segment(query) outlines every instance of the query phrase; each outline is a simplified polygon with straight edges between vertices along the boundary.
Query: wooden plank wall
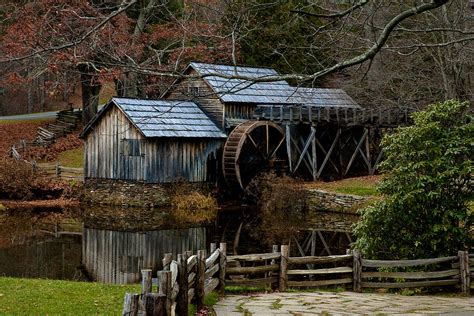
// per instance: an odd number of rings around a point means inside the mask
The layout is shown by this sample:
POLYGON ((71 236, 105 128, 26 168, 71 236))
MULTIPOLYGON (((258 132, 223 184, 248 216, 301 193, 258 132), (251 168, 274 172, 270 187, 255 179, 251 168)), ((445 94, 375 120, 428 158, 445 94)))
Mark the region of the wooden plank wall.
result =
POLYGON ((100 282, 116 284, 126 284, 140 282, 140 269, 149 269, 158 270, 162 268, 162 259, 165 253, 173 253, 176 258, 177 254, 190 250, 195 251, 206 248, 206 228, 202 227, 195 228, 151 231, 143 232, 125 232, 93 229, 84 227, 82 249, 82 261, 86 269, 95 280, 100 282))
POLYGON ((254 114, 255 108, 256 108, 255 104, 243 103, 245 104, 232 103, 230 104, 226 104, 225 107, 225 118, 249 119, 252 119, 254 114))
MULTIPOLYGON (((164 98, 172 100, 190 100, 196 102, 200 107, 211 119, 219 128, 224 129, 224 105, 205 81, 201 78, 184 79, 172 86, 169 91, 164 97, 164 98), (195 87, 199 88, 199 96, 190 95, 188 91, 188 87, 195 87)), ((194 76, 198 76, 195 70, 191 70, 187 75, 194 76)))
POLYGON ((179 179, 191 182, 203 182, 209 179, 209 172, 214 172, 208 165, 210 157, 217 158, 217 152, 223 144, 223 140, 209 139, 178 138, 174 139, 166 138, 144 138, 117 107, 113 105, 87 136, 85 144, 85 178, 115 179, 143 181, 153 183, 166 183, 173 182, 179 179), (144 140, 142 148, 146 154, 140 156, 127 156, 122 154, 122 139, 135 139, 144 140))

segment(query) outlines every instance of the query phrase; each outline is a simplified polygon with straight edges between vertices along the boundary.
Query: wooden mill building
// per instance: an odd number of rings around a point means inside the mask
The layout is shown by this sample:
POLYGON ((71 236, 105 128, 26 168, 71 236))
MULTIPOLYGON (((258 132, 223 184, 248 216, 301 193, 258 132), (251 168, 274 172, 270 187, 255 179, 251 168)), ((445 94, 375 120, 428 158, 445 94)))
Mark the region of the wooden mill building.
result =
POLYGON ((85 178, 132 180, 141 181, 152 183, 167 183, 182 180, 192 182, 200 182, 213 181, 217 172, 217 152, 222 146, 226 136, 203 112, 195 103, 186 101, 150 100, 145 100, 122 98, 112 98, 85 128, 81 135, 85 140, 85 178))
POLYGON ((335 177, 364 173, 372 174, 383 154, 378 145, 382 129, 395 126, 407 121, 408 111, 391 110, 376 111, 363 109, 341 89, 293 87, 285 81, 275 79, 278 74, 275 70, 267 68, 191 63, 184 71, 182 76, 165 92, 160 100, 148 100, 113 98, 86 127, 82 135, 85 139, 85 179, 107 179, 134 180, 155 183, 166 183, 181 180, 192 182, 207 182, 222 178, 230 186, 244 188, 259 172, 271 170, 315 180, 329 174, 335 177))

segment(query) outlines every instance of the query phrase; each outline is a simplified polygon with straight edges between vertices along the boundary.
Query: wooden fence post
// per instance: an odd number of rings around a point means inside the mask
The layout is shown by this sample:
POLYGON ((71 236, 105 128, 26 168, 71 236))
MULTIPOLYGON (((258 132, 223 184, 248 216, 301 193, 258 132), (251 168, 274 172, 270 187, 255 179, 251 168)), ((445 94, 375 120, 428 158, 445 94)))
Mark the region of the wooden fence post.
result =
POLYGON ((210 243, 210 254, 214 253, 217 248, 217 247, 216 243, 210 243))
POLYGON ((169 314, 165 314, 166 312, 166 297, 164 294, 158 293, 149 293, 144 296, 145 315, 148 316, 156 316, 171 315, 169 314))
POLYGON ((56 177, 60 177, 60 167, 59 163, 56 163, 55 167, 56 177))
POLYGON ((152 270, 150 269, 142 269, 141 272, 142 277, 141 288, 141 292, 143 296, 143 297, 147 294, 152 292, 152 270))
POLYGON ((178 295, 176 301, 176 315, 188 315, 188 281, 187 262, 187 258, 186 254, 178 254, 178 280, 179 290, 178 295))
MULTIPOLYGON (((273 245, 272 248, 272 252, 274 253, 278 253, 279 251, 279 246, 277 245, 273 245)), ((274 283, 271 284, 271 288, 274 290, 276 289, 275 286, 278 286, 278 281, 276 284, 274 283)), ((270 262, 271 265, 276 264, 278 264, 277 263, 276 259, 272 259, 270 262)), ((271 277, 276 276, 276 273, 274 272, 270 272, 268 276, 271 277)))
POLYGON ((281 258, 280 262, 279 281, 279 291, 284 291, 286 290, 288 277, 287 273, 288 267, 289 247, 288 245, 281 245, 281 258))
POLYGON ((362 264, 362 258, 361 253, 359 250, 355 249, 353 252, 353 290, 356 292, 361 292, 361 284, 362 264))
POLYGON ((468 252, 464 251, 458 251, 460 275, 461 291, 462 293, 469 294, 470 290, 470 274, 469 257, 468 252))
POLYGON ((171 308, 172 304, 171 300, 172 292, 172 286, 171 282, 172 278, 172 272, 170 271, 158 271, 159 290, 159 294, 163 294, 166 298, 165 308, 166 314, 164 315, 170 316, 171 314, 171 308))
POLYGON ((195 293, 196 299, 196 303, 197 311, 200 311, 204 306, 204 298, 205 294, 204 290, 205 274, 205 264, 206 254, 204 250, 198 250, 197 253, 197 267, 196 272, 195 287, 196 291, 195 293))
POLYGON ((162 261, 163 265, 163 270, 167 270, 166 271, 170 270, 170 265, 173 258, 172 253, 166 253, 162 261))
POLYGON ((218 292, 220 295, 224 295, 225 291, 225 279, 227 258, 226 257, 226 243, 220 243, 219 247, 220 251, 219 264, 219 281, 218 292))
POLYGON ((138 294, 126 293, 124 299, 124 303, 122 315, 125 316, 137 316, 139 307, 139 303, 140 295, 138 294))

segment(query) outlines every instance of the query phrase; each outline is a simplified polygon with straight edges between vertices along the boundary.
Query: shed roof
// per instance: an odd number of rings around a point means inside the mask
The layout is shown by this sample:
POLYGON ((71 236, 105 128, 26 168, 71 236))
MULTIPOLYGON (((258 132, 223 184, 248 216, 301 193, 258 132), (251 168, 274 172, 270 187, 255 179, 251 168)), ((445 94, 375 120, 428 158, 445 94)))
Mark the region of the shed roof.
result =
POLYGON ((111 104, 115 104, 125 115, 138 130, 146 137, 176 137, 199 138, 225 138, 226 136, 203 112, 194 102, 184 101, 153 100, 145 99, 119 98, 114 96, 109 102, 84 129, 82 136, 88 133, 90 129, 111 104))
POLYGON ((225 76, 237 75, 252 78, 263 79, 280 75, 276 70, 269 68, 223 65, 192 62, 189 66, 196 70, 200 76, 204 76, 203 78, 223 102, 267 104, 299 104, 312 105, 316 107, 332 107, 361 108, 349 95, 340 89, 310 88, 291 87, 286 81, 253 82, 249 80, 223 78, 218 76, 205 76, 211 74, 221 74, 225 76))

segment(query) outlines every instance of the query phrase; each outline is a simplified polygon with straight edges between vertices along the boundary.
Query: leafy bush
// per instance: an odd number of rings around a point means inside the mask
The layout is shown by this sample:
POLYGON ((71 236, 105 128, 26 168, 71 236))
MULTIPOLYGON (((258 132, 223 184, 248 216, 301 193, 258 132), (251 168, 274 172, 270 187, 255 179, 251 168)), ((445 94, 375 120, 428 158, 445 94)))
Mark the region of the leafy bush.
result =
POLYGON ((468 200, 472 192, 472 179, 473 167, 472 162, 474 143, 474 125, 468 104, 455 101, 447 101, 431 105, 424 111, 413 114, 414 123, 412 126, 399 128, 392 134, 385 137, 382 142, 386 159, 380 166, 386 175, 378 188, 384 199, 362 210, 362 218, 355 228, 355 233, 358 239, 355 245, 369 257, 390 259, 435 257, 455 254, 458 250, 467 249, 473 246, 473 239, 469 232, 474 219, 472 211, 468 208, 468 200))

